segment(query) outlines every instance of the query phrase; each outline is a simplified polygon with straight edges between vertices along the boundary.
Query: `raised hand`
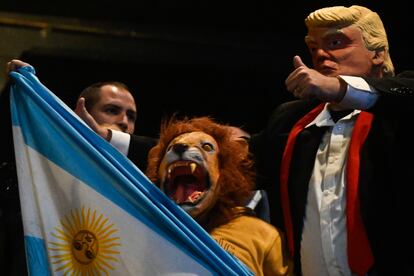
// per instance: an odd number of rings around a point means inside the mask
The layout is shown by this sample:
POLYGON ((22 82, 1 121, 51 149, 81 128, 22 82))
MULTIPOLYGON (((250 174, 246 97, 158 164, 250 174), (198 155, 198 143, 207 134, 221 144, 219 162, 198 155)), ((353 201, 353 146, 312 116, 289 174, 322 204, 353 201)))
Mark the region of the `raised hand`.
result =
POLYGON ((294 70, 287 78, 285 82, 287 90, 292 93, 295 97, 303 99, 317 99, 324 102, 334 102, 332 103, 340 102, 343 98, 346 92, 347 83, 338 77, 326 76, 315 70, 308 67, 304 64, 299 56, 295 56, 293 60, 294 70))
POLYGON ((108 141, 110 141, 111 135, 111 129, 121 131, 121 130, 118 125, 98 124, 94 118, 90 114, 87 110, 85 106, 85 100, 83 97, 79 98, 76 105, 75 112, 86 124, 90 126, 92 130, 96 132, 99 135, 108 141))
POLYGON ((17 59, 12 59, 11 61, 7 62, 6 67, 6 72, 8 75, 11 71, 15 71, 19 68, 27 66, 31 66, 30 64, 17 59))

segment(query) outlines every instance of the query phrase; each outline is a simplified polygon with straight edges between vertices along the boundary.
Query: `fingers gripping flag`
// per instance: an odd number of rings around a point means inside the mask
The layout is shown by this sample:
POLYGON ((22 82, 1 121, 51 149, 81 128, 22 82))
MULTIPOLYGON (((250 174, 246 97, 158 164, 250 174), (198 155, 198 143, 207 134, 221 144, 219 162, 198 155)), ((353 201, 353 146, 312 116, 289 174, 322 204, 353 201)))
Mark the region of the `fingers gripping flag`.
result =
POLYGON ((252 275, 246 267, 222 249, 196 222, 154 186, 128 159, 90 129, 57 97, 38 81, 32 67, 23 67, 17 72, 12 72, 11 105, 14 142, 24 229, 29 275, 252 275))

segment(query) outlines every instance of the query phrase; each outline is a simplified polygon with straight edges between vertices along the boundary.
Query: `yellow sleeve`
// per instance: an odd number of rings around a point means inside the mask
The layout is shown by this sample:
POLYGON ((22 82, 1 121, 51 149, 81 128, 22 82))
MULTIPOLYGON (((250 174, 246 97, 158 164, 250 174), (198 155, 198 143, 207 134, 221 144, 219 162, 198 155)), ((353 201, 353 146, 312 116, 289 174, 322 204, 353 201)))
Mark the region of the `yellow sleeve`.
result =
POLYGON ((264 275, 287 275, 290 270, 284 256, 282 239, 277 229, 271 225, 257 218, 248 216, 242 216, 235 219, 230 222, 215 229, 210 233, 215 240, 227 251, 235 256, 253 271, 257 276, 264 275))

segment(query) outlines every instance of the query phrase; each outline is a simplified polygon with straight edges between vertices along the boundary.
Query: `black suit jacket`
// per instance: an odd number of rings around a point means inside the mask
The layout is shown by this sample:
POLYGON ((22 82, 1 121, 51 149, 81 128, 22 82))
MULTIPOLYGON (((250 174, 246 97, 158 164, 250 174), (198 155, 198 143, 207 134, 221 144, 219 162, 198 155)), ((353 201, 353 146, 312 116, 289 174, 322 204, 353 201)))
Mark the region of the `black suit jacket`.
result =
MULTIPOLYGON (((414 125, 414 72, 407 72, 397 77, 378 79, 365 79, 382 94, 374 107, 368 111, 373 113, 375 117, 369 134, 361 152, 361 161, 359 181, 359 190, 361 206, 361 213, 375 259, 374 271, 380 275, 414 275, 413 260, 413 250, 414 246, 410 224, 414 209, 414 193, 410 193, 414 184, 414 140, 410 134, 411 129, 414 125)), ((295 101, 282 104, 276 109, 270 119, 267 128, 252 137, 251 148, 256 160, 259 189, 265 189, 269 195, 272 223, 276 226, 284 229, 280 200, 279 179, 281 159, 289 132, 293 125, 316 105, 316 102, 295 101)), ((300 246, 309 180, 311 176, 317 149, 325 129, 312 127, 303 131, 298 135, 293 154, 289 179, 289 196, 293 221, 295 245, 295 269, 300 276, 300 246)))
POLYGON ((147 166, 147 156, 151 148, 156 145, 158 140, 154 138, 145 136, 131 135, 131 138, 128 152, 127 157, 144 173, 145 173, 147 166))

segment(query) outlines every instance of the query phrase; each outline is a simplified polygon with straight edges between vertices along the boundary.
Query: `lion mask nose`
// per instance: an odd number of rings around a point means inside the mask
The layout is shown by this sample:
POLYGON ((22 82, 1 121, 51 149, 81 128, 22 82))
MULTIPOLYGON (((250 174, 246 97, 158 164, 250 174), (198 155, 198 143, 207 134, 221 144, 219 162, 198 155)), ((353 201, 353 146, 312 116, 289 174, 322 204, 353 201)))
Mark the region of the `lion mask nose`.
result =
POLYGON ((188 145, 186 144, 180 143, 176 143, 178 144, 174 144, 172 149, 173 149, 174 152, 178 154, 182 154, 183 153, 188 149, 188 145))

